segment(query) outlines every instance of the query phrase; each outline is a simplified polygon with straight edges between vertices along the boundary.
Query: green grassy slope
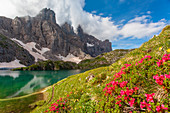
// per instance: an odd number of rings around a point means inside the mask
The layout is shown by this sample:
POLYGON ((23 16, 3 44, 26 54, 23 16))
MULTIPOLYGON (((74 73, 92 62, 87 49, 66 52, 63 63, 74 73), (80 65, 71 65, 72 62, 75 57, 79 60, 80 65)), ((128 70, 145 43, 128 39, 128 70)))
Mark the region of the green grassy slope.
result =
POLYGON ((12 99, 0 99, 0 113, 27 113, 34 109, 35 106, 33 106, 32 108, 31 103, 34 103, 36 101, 43 100, 43 98, 44 98, 42 93, 35 93, 37 94, 26 95, 28 96, 19 97, 12 99))
MULTIPOLYGON (((168 106, 169 102, 170 94, 169 95, 170 86, 169 88, 170 80, 165 78, 163 85, 158 85, 152 77, 157 74, 162 75, 169 74, 170 68, 170 62, 168 61, 164 62, 159 68, 157 65, 158 60, 162 58, 164 54, 166 54, 169 46, 170 34, 170 26, 167 26, 160 34, 159 36, 155 36, 147 42, 145 43, 139 48, 125 55, 125 57, 108 67, 103 67, 91 70, 84 73, 71 76, 59 82, 48 88, 44 93, 45 99, 44 97, 45 102, 41 103, 42 101, 34 103, 28 102, 25 108, 27 108, 29 103, 37 107, 30 112, 34 113, 40 113, 44 112, 49 109, 53 103, 59 104, 60 112, 85 113, 85 112, 92 113, 97 112, 104 113, 104 112, 108 113, 112 112, 117 113, 134 111, 132 112, 156 112, 156 106, 163 104, 165 105, 165 108, 170 106, 168 106), (126 87, 130 88, 137 87, 140 89, 134 92, 130 97, 135 99, 135 104, 131 107, 127 101, 125 101, 124 97, 121 97, 121 108, 116 104, 118 100, 114 97, 117 97, 121 90, 126 90, 126 88, 122 88, 116 85, 116 90, 111 92, 111 94, 107 94, 103 89, 107 86, 105 85, 112 81, 116 81, 120 82, 127 81, 126 87), (148 111, 146 107, 141 110, 139 106, 142 101, 146 100, 145 94, 150 94, 155 92, 154 99, 154 103, 150 102, 151 106, 151 111, 148 111), (118 77, 114 76, 123 68, 124 64, 130 64, 132 65, 123 70, 123 74, 118 77), (145 58, 142 63, 138 63, 145 55, 151 56, 151 58, 145 58), (136 61, 138 64, 136 66, 136 61), (164 89, 162 88, 164 84, 164 89)), ((4 106, 4 103, 13 103, 12 100, 3 100, 5 101, 0 100, 0 110, 8 108, 4 106)), ((8 111, 12 111, 14 112, 18 110, 18 106, 21 106, 20 102, 12 107, 16 109, 8 109, 8 111)), ((27 112, 30 110, 24 110, 22 106, 22 112, 27 112)), ((25 98, 21 97, 19 98, 23 98, 23 103, 25 98)))
POLYGON ((78 65, 79 68, 82 69, 92 69, 104 66, 108 66, 117 61, 125 56, 125 54, 129 53, 131 51, 135 49, 117 49, 115 50, 110 52, 104 53, 92 59, 88 59, 81 61, 78 65))
MULTIPOLYGON (((121 59, 115 63, 108 67, 99 68, 85 72, 85 73, 72 76, 69 77, 54 86, 54 94, 51 101, 49 103, 37 108, 31 112, 38 113, 49 109, 49 108, 54 102, 59 103, 57 100, 62 97, 63 98, 62 102, 66 104, 59 107, 61 108, 65 105, 65 109, 59 111, 68 112, 75 112, 79 113, 90 112, 103 112, 101 111, 110 112, 123 112, 132 111, 137 112, 141 111, 146 112, 156 112, 156 106, 163 104, 167 107, 169 103, 169 86, 170 82, 168 78, 164 83, 165 91, 161 86, 157 84, 153 78, 153 76, 157 74, 160 75, 169 74, 170 68, 170 64, 168 60, 162 66, 158 67, 156 62, 163 57, 163 56, 167 51, 169 46, 170 34, 170 26, 167 26, 160 34, 159 36, 155 36, 147 42, 145 43, 139 48, 131 52, 121 59), (119 82, 128 81, 127 87, 132 88, 136 86, 139 88, 139 91, 135 93, 132 97, 136 99, 136 110, 130 107, 126 102, 122 103, 122 108, 115 104, 118 101, 114 98, 119 95, 112 91, 112 95, 108 95, 104 96, 105 92, 103 90, 109 82, 114 80, 119 82), (138 105, 145 100, 145 94, 150 94, 155 93, 154 99, 156 103, 152 104, 152 111, 148 111, 147 109, 142 109, 142 111, 138 105), (116 78, 114 75, 120 71, 124 64, 131 64, 131 66, 124 70, 125 74, 120 77, 116 78), (146 55, 151 56, 150 60, 144 59, 143 63, 136 65, 136 62, 138 62, 146 55)), ((117 88, 117 92, 120 92, 121 88, 117 88)))

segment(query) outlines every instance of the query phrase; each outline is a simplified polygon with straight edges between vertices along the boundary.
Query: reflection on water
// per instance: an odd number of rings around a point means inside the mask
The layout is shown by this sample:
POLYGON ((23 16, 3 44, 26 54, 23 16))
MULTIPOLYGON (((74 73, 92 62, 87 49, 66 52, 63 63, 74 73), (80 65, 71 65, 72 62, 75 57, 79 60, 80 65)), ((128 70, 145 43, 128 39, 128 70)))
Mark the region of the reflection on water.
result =
POLYGON ((15 71, 5 70, 0 70, 0 76, 10 76, 14 78, 20 77, 19 76, 20 72, 19 71, 15 71))
POLYGON ((0 98, 9 98, 17 96, 19 96, 32 93, 33 92, 37 91, 43 88, 53 84, 60 80, 61 80, 71 75, 77 74, 85 71, 83 70, 68 70, 50 71, 16 71, 4 70, 0 70, 0 98))

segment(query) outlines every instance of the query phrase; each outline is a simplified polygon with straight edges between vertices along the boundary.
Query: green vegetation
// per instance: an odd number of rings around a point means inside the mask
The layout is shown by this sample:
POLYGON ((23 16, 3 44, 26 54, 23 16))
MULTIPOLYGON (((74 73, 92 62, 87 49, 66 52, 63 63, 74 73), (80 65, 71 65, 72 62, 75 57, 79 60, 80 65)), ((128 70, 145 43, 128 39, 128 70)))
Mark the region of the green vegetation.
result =
MULTIPOLYGON (((42 101, 36 102, 38 106, 33 110, 32 109, 31 113, 40 113, 53 108, 55 105, 57 109, 51 110, 54 111, 66 112, 77 113, 84 113, 86 112, 91 113, 98 112, 102 113, 105 112, 109 113, 133 112, 154 112, 159 111, 158 107, 164 103, 165 107, 159 108, 164 112, 168 112, 167 108, 170 108, 170 99, 169 101, 170 95, 169 93, 170 89, 170 81, 168 78, 164 79, 162 85, 158 84, 153 77, 158 74, 159 76, 169 74, 170 66, 169 60, 162 60, 164 55, 168 54, 170 34, 170 26, 166 26, 162 31, 159 36, 155 36, 147 42, 143 44, 140 48, 136 49, 125 55, 125 57, 119 60, 115 63, 110 66, 106 67, 102 67, 95 69, 87 71, 84 73, 71 76, 65 79, 58 82, 52 86, 48 88, 48 90, 44 92, 45 97, 42 101), (124 96, 118 98, 119 94, 121 90, 127 90, 135 87, 139 88, 130 94, 130 98, 135 99, 135 103, 128 103, 124 96), (110 87, 109 83, 114 81, 118 81, 120 83, 126 82, 125 87, 116 86, 113 91, 109 93, 102 89, 106 89, 110 87), (146 101, 146 97, 145 94, 150 94, 154 92, 154 97, 150 96, 155 102, 150 102, 146 101), (149 103, 147 108, 146 105, 142 110, 139 105, 144 101, 149 103), (121 99, 121 106, 120 106, 118 100, 121 99), (131 108, 131 104, 133 105, 131 108)), ((13 100, 0 100, 0 108, 5 110, 4 102, 9 103, 13 100)), ((18 101, 18 104, 14 105, 13 109, 7 108, 10 112, 18 110, 18 106, 23 106, 18 101)), ((22 112, 28 112, 29 110, 22 109, 22 112)), ((88 59, 86 62, 90 62, 88 59)), ((23 103, 25 98, 23 97, 23 103)))
POLYGON ((87 59, 82 61, 78 64, 78 67, 81 69, 92 69, 100 67, 108 66, 112 64, 125 56, 125 54, 129 53, 131 51, 135 49, 127 50, 129 49, 125 50, 127 49, 119 49, 106 53, 104 53, 100 55, 95 58, 91 59, 87 59))
POLYGON ((19 68, 13 69, 13 71, 18 70, 53 70, 70 69, 92 69, 100 67, 108 66, 115 62, 124 56, 124 55, 133 50, 134 49, 130 50, 122 49, 118 49, 107 53, 104 53, 96 57, 97 58, 87 59, 82 61, 78 64, 75 64, 77 63, 66 61, 68 62, 60 61, 53 61, 49 60, 45 61, 40 61, 30 66, 26 67, 19 68))
POLYGON ((43 94, 41 93, 35 93, 37 94, 33 94, 21 97, 17 97, 13 99, 0 99, 0 113, 27 113, 35 108, 37 106, 31 107, 30 105, 36 101, 44 99, 43 96, 43 94))
POLYGON ((18 70, 54 70, 69 69, 77 69, 77 64, 73 62, 69 62, 59 61, 54 61, 54 62, 50 60, 46 60, 48 61, 40 61, 35 64, 31 65, 32 66, 18 68, 12 69, 13 71, 18 70))

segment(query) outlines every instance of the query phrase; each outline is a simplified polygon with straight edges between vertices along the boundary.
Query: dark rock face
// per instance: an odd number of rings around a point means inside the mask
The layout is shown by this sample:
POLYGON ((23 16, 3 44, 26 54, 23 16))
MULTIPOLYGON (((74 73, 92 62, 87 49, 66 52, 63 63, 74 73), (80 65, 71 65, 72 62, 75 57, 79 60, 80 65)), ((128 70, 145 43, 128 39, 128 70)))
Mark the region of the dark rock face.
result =
POLYGON ((34 63, 34 59, 35 60, 33 56, 29 54, 29 52, 23 48, 18 45, 14 42, 8 38, 1 34, 0 35, 0 62, 9 62, 13 61, 17 59, 18 60, 20 60, 20 63, 25 65, 28 66, 34 63))
POLYGON ((83 32, 83 30, 80 25, 77 30, 78 34, 75 33, 72 26, 67 23, 66 23, 60 27, 56 22, 55 17, 55 13, 51 10, 46 8, 42 10, 41 10, 39 14, 37 16, 33 17, 28 16, 24 17, 16 17, 14 20, 3 17, 0 17, 0 32, 8 37, 13 38, 15 38, 23 42, 23 43, 34 42, 38 45, 35 46, 39 48, 36 49, 40 49, 44 47, 51 49, 44 56, 48 59, 54 60, 58 60, 56 56, 57 55, 67 56, 70 53, 76 56, 83 58, 87 56, 87 54, 88 54, 93 57, 94 57, 102 53, 112 51, 111 44, 108 40, 102 41, 99 40, 94 37, 83 32))
POLYGON ((85 53, 89 54, 93 57, 95 57, 103 53, 112 51, 111 45, 111 41, 110 43, 109 40, 102 41, 97 39, 93 36, 87 34, 83 32, 83 30, 80 25, 77 29, 78 33, 78 35, 80 38, 83 43, 84 41, 84 45, 85 43, 83 50, 84 48, 85 53))

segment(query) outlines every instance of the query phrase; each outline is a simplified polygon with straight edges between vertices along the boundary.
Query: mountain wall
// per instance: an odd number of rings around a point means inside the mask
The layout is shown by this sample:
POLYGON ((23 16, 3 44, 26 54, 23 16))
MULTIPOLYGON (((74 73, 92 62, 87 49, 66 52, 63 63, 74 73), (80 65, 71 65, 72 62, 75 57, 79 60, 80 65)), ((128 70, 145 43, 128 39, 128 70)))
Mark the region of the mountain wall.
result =
POLYGON ((23 17, 17 17, 13 19, 11 19, 4 17, 0 17, 0 33, 13 40, 20 45, 25 49, 27 49, 30 53, 36 60, 35 61, 43 60, 48 59, 55 61, 60 60, 64 57, 68 58, 66 57, 69 55, 79 58, 79 61, 86 58, 95 57, 105 52, 109 52, 112 50, 111 46, 111 42, 108 40, 103 41, 99 40, 93 36, 86 33, 83 30, 80 25, 77 29, 77 34, 73 29, 73 28, 70 24, 66 23, 61 26, 60 26, 56 23, 55 16, 55 12, 51 10, 46 8, 41 10, 39 14, 34 17, 27 16, 23 17), (27 44, 30 44, 32 50, 28 50, 27 44), (45 47, 46 51, 42 52, 45 47))

